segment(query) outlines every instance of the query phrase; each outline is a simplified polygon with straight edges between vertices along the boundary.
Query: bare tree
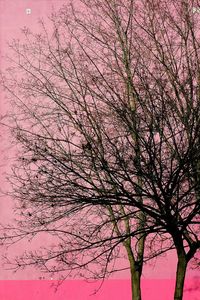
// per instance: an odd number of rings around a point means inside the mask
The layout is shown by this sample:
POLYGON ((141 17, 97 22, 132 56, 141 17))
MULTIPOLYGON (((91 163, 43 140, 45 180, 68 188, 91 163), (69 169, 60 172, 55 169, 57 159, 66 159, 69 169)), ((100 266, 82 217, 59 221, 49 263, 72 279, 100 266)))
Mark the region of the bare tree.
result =
MULTIPOLYGON (((130 107, 134 115, 135 105, 128 82, 122 74, 113 73, 109 65, 110 53, 107 54, 107 68, 104 86, 99 90, 102 81, 100 69, 103 65, 103 60, 99 58, 99 62, 94 61, 89 70, 95 52, 91 49, 82 47, 83 36, 77 39, 77 33, 73 33, 74 23, 70 23, 71 29, 63 18, 63 12, 65 17, 66 11, 60 11, 60 16, 53 16, 54 34, 50 40, 43 24, 44 35, 32 36, 28 30, 23 31, 26 37, 26 45, 21 45, 16 41, 11 46, 19 58, 15 62, 21 70, 19 82, 10 77, 10 87, 6 82, 6 87, 14 97, 15 106, 13 133, 22 147, 22 155, 19 162, 14 169, 12 184, 15 198, 20 200, 19 208, 25 217, 25 221, 20 220, 18 224, 29 230, 15 232, 11 239, 18 239, 28 235, 34 235, 43 231, 53 233, 61 241, 59 245, 39 256, 35 253, 27 254, 16 263, 18 267, 33 263, 41 265, 49 271, 54 272, 78 269, 86 268, 94 262, 102 268, 87 270, 94 276, 104 276, 109 273, 108 264, 112 257, 117 257, 116 251, 118 244, 123 244, 129 260, 132 280, 133 299, 141 299, 140 280, 143 265, 144 243, 147 234, 144 230, 144 214, 137 208, 127 208, 116 200, 120 195, 118 189, 118 184, 112 174, 121 162, 122 172, 126 167, 125 161, 121 160, 121 156, 130 143, 136 148, 137 156, 136 161, 139 156, 138 141, 135 134, 136 128, 136 121, 131 131, 131 137, 124 126, 119 127, 120 120, 118 114, 123 112, 123 102, 130 107), (123 90, 123 94, 117 92, 112 100, 117 99, 116 108, 113 109, 110 97, 118 82, 123 90), (50 268, 47 264, 56 258, 56 265, 50 268), (68 221, 68 216, 73 216, 73 221, 68 221), (107 162, 112 164, 112 173, 107 162), (24 81, 22 72, 27 73, 24 81), (32 66, 37 75, 31 72, 32 66), (34 97, 37 103, 31 103, 34 97), (15 118, 20 112, 21 118, 15 118), (134 246, 132 240, 135 235, 135 241, 134 246), (65 230, 56 229, 62 226, 65 230), (120 111, 113 115, 116 109, 120 111), (66 44, 65 38, 70 39, 66 44), (58 64, 59 69, 53 65, 58 64), (38 211, 38 203, 41 207, 38 211)), ((125 73, 129 72, 127 64, 128 59, 122 40, 117 47, 121 49, 122 65, 125 73)), ((118 30, 119 24, 114 24, 113 33, 120 37, 118 30)), ((95 51, 101 51, 101 45, 96 44, 95 51)), ((141 185, 140 177, 137 185, 141 185)), ((71 12, 76 13, 72 7, 71 12)))
POLYGON ((178 300, 182 299, 185 275, 189 261, 195 256, 200 246, 199 235, 199 90, 199 67, 198 16, 193 8, 198 7, 198 1, 135 1, 81 0, 82 8, 80 13, 74 5, 65 6, 51 17, 53 34, 50 34, 42 22, 42 34, 34 34, 24 28, 25 43, 14 41, 10 46, 14 54, 12 59, 9 78, 3 78, 3 84, 11 96, 13 102, 12 123, 12 133, 20 149, 19 159, 13 170, 12 184, 14 197, 18 200, 18 209, 24 218, 20 218, 19 225, 26 229, 14 231, 12 238, 16 239, 45 232, 54 234, 59 242, 44 252, 27 254, 18 261, 18 267, 29 264, 35 264, 43 267, 49 272, 58 272, 85 269, 85 276, 97 276, 104 277, 115 270, 113 260, 119 256, 119 251, 123 247, 129 260, 132 283, 132 300, 141 299, 140 280, 144 261, 172 248, 176 248, 178 260, 174 299, 178 300), (145 244, 151 248, 152 254, 145 252, 145 244), (159 252, 156 247, 157 242, 163 247, 159 252))

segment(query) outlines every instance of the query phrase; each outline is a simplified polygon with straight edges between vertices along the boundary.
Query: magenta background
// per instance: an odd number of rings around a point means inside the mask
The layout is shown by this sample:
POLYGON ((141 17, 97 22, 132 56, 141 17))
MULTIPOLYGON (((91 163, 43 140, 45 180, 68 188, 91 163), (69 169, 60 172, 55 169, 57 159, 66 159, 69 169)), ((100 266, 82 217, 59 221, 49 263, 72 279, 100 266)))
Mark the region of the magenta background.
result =
MULTIPOLYGON (((46 299, 51 300, 87 300, 92 299, 101 300, 116 299, 114 300, 130 299, 131 295, 129 277, 129 272, 118 273, 112 280, 107 280, 96 295, 91 296, 98 284, 94 283, 89 283, 79 280, 68 280, 63 283, 56 294, 51 286, 53 281, 43 280, 35 280, 42 276, 39 272, 34 269, 28 269, 15 273, 4 269, 0 265, 0 300, 26 300, 24 299, 34 300, 46 299)), ((68 0, 0 0, 0 35, 1 55, 7 53, 7 46, 6 41, 10 40, 15 37, 20 37, 20 28, 26 26, 37 30, 38 26, 37 21, 39 17, 44 17, 51 12, 52 6, 56 9, 68 0), (32 12, 30 16, 25 13, 26 8, 31 8, 32 12)), ((175 253, 171 253, 166 257, 158 260, 155 265, 145 266, 143 280, 142 279, 143 300, 171 300, 173 296, 176 257, 175 253)), ((187 279, 184 296, 184 300, 196 300, 200 299, 200 290, 195 290, 200 284, 197 277, 199 273, 189 270, 187 274, 187 279)), ((0 176, 1 184, 5 185, 4 172, 9 169, 10 160, 9 159, 8 142, 1 127, 0 149, 1 153, 0 162, 0 176)), ((10 199, 0 198, 0 222, 8 220, 12 218, 12 205, 10 199)), ((26 248, 26 244, 22 242, 11 249, 14 255, 20 253, 26 248)), ((7 105, 2 92, 1 94, 0 107, 1 113, 5 112, 7 105)), ((0 63, 1 67, 5 67, 5 62, 1 58, 0 63)), ((39 247, 40 241, 37 241, 39 247)))
MULTIPOLYGON (((38 300, 42 299, 46 300, 109 300, 113 299, 118 300, 127 300, 131 299, 130 283, 129 280, 109 280, 105 282, 97 294, 93 295, 94 289, 99 285, 92 283, 86 283, 82 281, 75 280, 71 281, 65 281, 56 293, 55 290, 52 286, 52 281, 30 281, 0 281, 0 300, 38 300)), ((174 280, 160 280, 147 280, 142 282, 142 300, 172 300, 173 296, 174 280)), ((195 282, 187 281, 186 287, 183 300, 200 300, 200 292, 195 288, 199 287, 199 282, 195 282)))

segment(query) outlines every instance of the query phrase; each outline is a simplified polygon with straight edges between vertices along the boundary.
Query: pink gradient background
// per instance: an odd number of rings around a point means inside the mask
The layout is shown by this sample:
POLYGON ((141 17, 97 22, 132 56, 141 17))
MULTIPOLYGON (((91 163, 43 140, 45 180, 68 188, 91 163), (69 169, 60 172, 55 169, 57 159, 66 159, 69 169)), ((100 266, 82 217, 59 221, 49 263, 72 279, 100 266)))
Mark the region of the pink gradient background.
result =
MULTIPOLYGON (((4 270, 0 262, 0 300, 37 300, 42 299, 55 300, 59 299, 64 300, 105 300, 112 299, 119 300, 131 298, 129 275, 128 271, 116 274, 112 279, 105 282, 99 292, 95 295, 91 295, 99 285, 96 283, 89 283, 79 280, 68 280, 63 283, 56 293, 52 287, 52 281, 46 280, 37 280, 41 275, 36 269, 28 269, 15 273, 8 270, 4 270)), ((32 29, 38 29, 37 21, 41 17, 45 17, 51 12, 52 6, 56 9, 62 6, 68 0, 0 0, 0 33, 1 55, 7 54, 7 41, 20 36, 20 28, 26 26, 32 29), (26 8, 31 8, 32 12, 29 16, 26 13, 26 8)), ((143 300, 169 300, 173 299, 173 294, 175 271, 176 255, 172 252, 165 257, 158 260, 149 266, 145 267, 142 281, 143 293, 143 300)), ((6 136, 4 129, 0 127, 0 179, 1 185, 6 185, 4 172, 9 169, 10 162, 12 159, 12 151, 8 151, 9 147, 8 136, 6 136)), ((197 271, 188 270, 184 296, 184 300, 195 300, 200 299, 200 290, 196 290, 200 283, 197 271)), ((0 198, 0 222, 7 222, 12 219, 12 204, 10 199, 0 198)), ((13 255, 19 254, 26 248, 26 244, 23 242, 14 246, 11 250, 13 255)), ((1 93, 0 108, 1 114, 6 111, 7 105, 3 93, 1 93)), ((1 68, 5 66, 4 60, 0 59, 1 68)), ((36 244, 40 245, 39 239, 36 244)))

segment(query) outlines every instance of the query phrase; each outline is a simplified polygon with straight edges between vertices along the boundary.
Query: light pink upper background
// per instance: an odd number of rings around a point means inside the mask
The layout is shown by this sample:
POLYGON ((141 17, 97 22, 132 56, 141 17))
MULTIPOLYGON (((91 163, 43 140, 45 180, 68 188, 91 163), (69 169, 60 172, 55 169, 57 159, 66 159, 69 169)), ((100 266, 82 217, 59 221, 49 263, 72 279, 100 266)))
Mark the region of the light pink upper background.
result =
MULTIPOLYGON (((113 280, 106 282, 97 295, 93 296, 89 296, 94 289, 94 284, 88 284, 81 281, 69 281, 64 284, 56 294, 49 288, 50 284, 48 281, 33 281, 44 275, 42 275, 34 269, 28 269, 15 273, 6 269, 5 271, 1 265, 0 270, 0 299, 6 300, 41 299, 67 299, 72 300, 95 299, 99 300, 116 299, 130 299, 130 285, 128 280, 129 276, 129 271, 116 274, 113 280), (18 280, 27 280, 25 279, 33 280, 28 283, 18 280), (16 282, 7 281, 14 278, 16 282)), ((8 50, 7 42, 13 38, 20 37, 20 28, 29 27, 32 29, 38 29, 38 18, 45 17, 51 12, 53 6, 56 10, 68 1, 60 0, 0 0, 0 34, 1 56, 6 54, 8 50), (27 7, 31 9, 31 14, 27 15, 26 11, 27 7)), ((143 292, 144 300, 168 300, 172 299, 175 274, 176 256, 173 252, 162 258, 160 258, 149 266, 145 266, 143 278, 144 294, 143 292)), ((5 171, 9 170, 9 165, 12 158, 13 150, 10 151, 8 137, 5 133, 4 129, 0 127, 0 178, 1 186, 5 186, 5 171)), ((1 196, 0 201, 0 223, 12 220, 12 200, 1 196)), ((188 282, 186 286, 195 289, 198 284, 196 280, 192 279, 198 275, 197 271, 193 271, 189 270, 187 274, 188 282)), ((26 247, 26 243, 22 242, 9 249, 13 254, 20 254, 26 247)), ((191 300, 200 299, 200 295, 195 291, 191 292, 189 290, 185 292, 185 299, 191 300)), ((1 94, 0 107, 0 114, 4 113, 7 108, 6 100, 2 92, 1 94)), ((1 57, 0 62, 1 69, 5 67, 5 62, 1 57)), ((38 247, 41 242, 38 239, 38 247)), ((44 278, 49 279, 48 275, 44 278)))

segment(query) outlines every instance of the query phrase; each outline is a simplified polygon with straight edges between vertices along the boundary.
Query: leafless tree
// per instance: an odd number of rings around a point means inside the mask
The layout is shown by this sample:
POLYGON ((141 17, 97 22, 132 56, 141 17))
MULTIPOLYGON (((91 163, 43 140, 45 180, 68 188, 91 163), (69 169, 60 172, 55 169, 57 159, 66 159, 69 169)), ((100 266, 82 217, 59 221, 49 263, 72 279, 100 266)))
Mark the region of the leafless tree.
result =
POLYGON ((115 270, 114 261, 122 247, 125 251, 130 264, 133 300, 141 299, 140 280, 144 261, 172 248, 176 248, 178 260, 174 300, 182 299, 185 275, 188 263, 196 254, 200 246, 199 235, 199 100, 199 19, 195 9, 198 5, 198 1, 160 1, 82 0, 80 13, 75 5, 67 5, 51 17, 52 33, 41 22, 42 34, 35 34, 24 28, 25 41, 14 41, 10 46, 14 54, 11 58, 7 76, 2 78, 3 85, 9 93, 13 106, 11 127, 15 142, 19 144, 19 155, 10 180, 12 184, 12 192, 18 204, 17 210, 21 213, 19 224, 24 230, 15 229, 12 239, 38 235, 43 232, 53 234, 58 242, 44 252, 26 253, 18 262, 19 267, 29 264, 36 264, 50 272, 62 272, 84 269, 84 276, 103 277, 115 270), (164 248, 159 250, 155 247, 157 243, 164 248), (152 256, 148 250, 148 246, 152 250, 152 256))

